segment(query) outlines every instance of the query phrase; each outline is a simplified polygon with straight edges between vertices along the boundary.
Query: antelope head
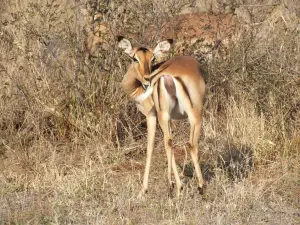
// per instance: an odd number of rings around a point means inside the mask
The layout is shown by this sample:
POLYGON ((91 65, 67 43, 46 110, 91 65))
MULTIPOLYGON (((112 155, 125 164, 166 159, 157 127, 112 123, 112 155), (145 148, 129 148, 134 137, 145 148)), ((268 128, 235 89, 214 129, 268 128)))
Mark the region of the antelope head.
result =
POLYGON ((140 82, 144 89, 148 88, 150 84, 150 76, 152 72, 152 65, 155 59, 160 55, 166 52, 170 49, 171 45, 174 42, 171 39, 158 43, 154 50, 152 48, 140 47, 132 47, 131 42, 120 35, 118 38, 118 43, 119 41, 118 47, 122 49, 132 60, 131 69, 133 69, 135 73, 134 73, 137 80, 140 82))

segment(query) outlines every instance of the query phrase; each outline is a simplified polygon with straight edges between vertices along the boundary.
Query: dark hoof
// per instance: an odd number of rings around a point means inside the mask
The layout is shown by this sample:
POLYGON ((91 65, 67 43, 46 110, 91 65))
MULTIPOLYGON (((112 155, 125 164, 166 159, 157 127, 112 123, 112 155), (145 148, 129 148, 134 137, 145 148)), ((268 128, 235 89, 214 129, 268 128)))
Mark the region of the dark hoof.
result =
POLYGON ((206 189, 206 186, 205 183, 202 187, 198 187, 199 194, 202 195, 204 194, 204 189, 206 189))
POLYGON ((202 195, 204 194, 204 188, 202 187, 198 187, 199 194, 202 195))
POLYGON ((175 184, 173 183, 172 182, 169 186, 169 195, 168 193, 169 198, 173 198, 174 196, 173 197, 173 192, 175 184))

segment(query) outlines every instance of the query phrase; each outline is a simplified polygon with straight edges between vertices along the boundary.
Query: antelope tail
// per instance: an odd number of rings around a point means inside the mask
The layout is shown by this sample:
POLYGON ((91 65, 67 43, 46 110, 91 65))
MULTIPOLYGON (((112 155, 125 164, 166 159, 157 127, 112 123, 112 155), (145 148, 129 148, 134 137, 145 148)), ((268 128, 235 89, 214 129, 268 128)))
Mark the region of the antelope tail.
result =
POLYGON ((153 87, 151 86, 149 86, 146 91, 142 94, 135 98, 135 102, 136 101, 140 103, 147 99, 151 94, 152 96, 153 91, 153 87))

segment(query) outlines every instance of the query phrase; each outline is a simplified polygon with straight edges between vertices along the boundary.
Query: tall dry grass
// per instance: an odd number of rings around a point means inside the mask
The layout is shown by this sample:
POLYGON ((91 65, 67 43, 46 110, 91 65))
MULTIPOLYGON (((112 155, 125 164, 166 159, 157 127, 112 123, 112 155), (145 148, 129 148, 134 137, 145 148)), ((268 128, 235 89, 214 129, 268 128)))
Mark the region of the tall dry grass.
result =
MULTIPOLYGON (((86 8, 94 13, 100 12, 104 14, 103 21, 111 26, 111 37, 119 31, 134 33, 153 23, 158 24, 179 12, 189 1, 155 1, 153 5, 146 1, 113 1, 109 4, 101 1, 1 1, 0 60, 0 223, 7 224, 116 224, 157 224, 297 224, 299 220, 299 204, 298 199, 300 131, 299 110, 300 104, 299 71, 300 49, 299 30, 288 30, 283 19, 276 23, 266 37, 260 35, 261 30, 255 26, 242 28, 239 38, 228 45, 226 58, 216 58, 202 67, 207 86, 202 134, 199 143, 201 155, 201 166, 208 185, 205 195, 200 197, 197 192, 191 164, 185 156, 184 145, 188 137, 188 122, 174 122, 173 127, 178 166, 183 169, 181 175, 186 185, 180 199, 169 200, 167 196, 166 159, 161 140, 162 133, 158 130, 150 177, 150 189, 145 202, 138 201, 135 197, 141 186, 146 145, 146 127, 144 117, 138 113, 133 103, 128 101, 120 87, 120 82, 130 61, 117 50, 113 38, 108 39, 109 49, 99 47, 98 58, 93 58, 86 65, 86 50, 84 46, 86 8)), ((268 14, 253 14, 255 24, 263 21, 268 14)), ((141 31, 138 42, 146 42, 146 34, 141 31)), ((191 54, 198 49, 189 49, 191 54)), ((269 11, 272 6, 265 6, 269 11)))

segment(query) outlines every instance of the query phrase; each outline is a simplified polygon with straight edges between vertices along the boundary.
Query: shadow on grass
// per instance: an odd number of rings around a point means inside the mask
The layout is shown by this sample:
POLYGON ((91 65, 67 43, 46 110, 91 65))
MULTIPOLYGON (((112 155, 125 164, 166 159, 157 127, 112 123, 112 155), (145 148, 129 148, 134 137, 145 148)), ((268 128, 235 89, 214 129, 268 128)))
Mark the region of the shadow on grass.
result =
MULTIPOLYGON (((253 159, 253 149, 247 145, 238 146, 231 143, 224 146, 224 148, 220 154, 216 156, 211 156, 205 160, 200 160, 200 164, 202 173, 205 181, 210 182, 215 176, 215 172, 217 169, 223 171, 224 175, 225 173, 231 181, 238 181, 244 178, 248 178, 249 172, 254 168, 253 159)), ((184 176, 192 178, 194 175, 194 167, 192 161, 183 166, 184 176)))
POLYGON ((234 181, 242 179, 248 177, 249 173, 253 168, 254 167, 253 160, 253 149, 252 149, 248 146, 244 145, 240 146, 237 146, 233 144, 228 144, 225 148, 221 155, 219 155, 217 162, 217 167, 219 168, 227 174, 229 179, 234 181))

